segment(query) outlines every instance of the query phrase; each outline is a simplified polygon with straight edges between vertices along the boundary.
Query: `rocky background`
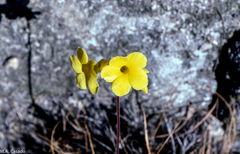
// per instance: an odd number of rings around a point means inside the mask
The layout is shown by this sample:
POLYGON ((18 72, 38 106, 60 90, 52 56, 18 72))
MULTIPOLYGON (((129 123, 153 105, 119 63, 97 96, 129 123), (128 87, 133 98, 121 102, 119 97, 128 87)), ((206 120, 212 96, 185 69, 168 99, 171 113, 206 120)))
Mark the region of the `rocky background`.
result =
MULTIPOLYGON (((35 126, 38 124, 43 127, 47 124, 46 119, 36 118, 36 112, 40 112, 37 107, 31 108, 34 103, 54 117, 49 130, 53 129, 60 118, 64 119, 71 107, 80 108, 84 107, 89 117, 98 118, 97 123, 102 123, 101 115, 104 109, 104 113, 115 113, 114 108, 115 97, 111 90, 111 84, 99 79, 100 88, 98 94, 93 96, 87 91, 82 90, 77 87, 75 81, 75 74, 70 65, 69 56, 76 54, 77 47, 82 47, 87 53, 90 59, 97 61, 103 58, 110 59, 118 55, 125 56, 134 51, 143 52, 147 57, 148 61, 147 68, 149 72, 149 94, 132 90, 127 96, 121 97, 123 117, 127 110, 132 113, 131 121, 126 121, 126 125, 132 125, 135 129, 131 133, 137 132, 143 136, 142 146, 146 145, 144 140, 143 117, 140 103, 144 107, 148 119, 148 131, 149 135, 153 133, 168 101, 171 100, 161 127, 166 133, 170 133, 181 117, 187 114, 192 103, 195 112, 189 119, 188 128, 200 121, 195 114, 197 112, 203 117, 207 114, 209 105, 212 99, 212 92, 206 89, 206 87, 216 91, 217 84, 215 80, 214 69, 218 61, 219 51, 236 30, 240 29, 240 0, 185 0, 181 1, 177 0, 166 1, 162 0, 80 0, 0 0, 1 9, 0 36, 0 122, 0 149, 24 149, 29 153, 36 153, 38 147, 46 150, 43 152, 51 152, 49 142, 38 134, 40 128, 35 126), (25 141, 32 137, 36 143, 35 148, 25 141), (97 106, 92 107, 92 102, 97 106), (102 105, 110 108, 106 109, 102 105)), ((169 146, 173 151, 164 149, 170 153, 189 153, 198 147, 198 143, 204 141, 204 131, 209 130, 205 144, 211 137, 215 138, 212 147, 217 153, 221 151, 222 146, 226 144, 225 136, 228 130, 223 127, 219 126, 217 130, 212 128, 223 123, 213 118, 213 126, 206 122, 198 132, 203 137, 195 138, 196 142, 189 147, 190 141, 169 141, 169 146), (211 129, 218 133, 212 134, 211 129), (178 148, 178 144, 185 148, 178 148)), ((81 153, 91 152, 89 142, 89 148, 79 147, 72 151, 66 148, 61 151, 54 151, 59 153, 77 151, 81 153)), ((149 141, 152 146, 151 151, 155 154, 160 148, 156 145, 164 142, 166 138, 163 140, 149 141)), ((131 146, 126 146, 126 151, 121 147, 123 153, 140 153, 145 152, 138 149, 135 152, 131 146)), ((231 153, 236 153, 240 151, 239 142, 235 141, 231 149, 231 153)), ((106 143, 104 147, 108 149, 104 153, 114 153, 114 147, 106 143)), ((237 135, 240 129, 239 117, 236 112, 237 135)), ((97 149, 99 141, 93 140, 93 145, 97 149)), ((90 128, 91 133, 94 137, 94 129, 90 128)), ((112 131, 116 131, 114 124, 112 131)), ((159 130, 157 134, 164 134, 159 130)), ((204 148, 207 152, 211 148, 204 148)), ((74 147, 75 143, 68 144, 74 147)), ((225 125, 230 125, 228 120, 225 125)), ((40 134, 44 134, 43 130, 40 134)))

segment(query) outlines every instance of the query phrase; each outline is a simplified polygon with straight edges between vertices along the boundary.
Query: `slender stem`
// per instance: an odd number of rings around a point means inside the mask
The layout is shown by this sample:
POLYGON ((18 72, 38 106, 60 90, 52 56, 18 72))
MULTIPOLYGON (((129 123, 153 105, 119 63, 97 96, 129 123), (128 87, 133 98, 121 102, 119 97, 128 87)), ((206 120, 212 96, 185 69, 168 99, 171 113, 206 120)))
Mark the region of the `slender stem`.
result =
POLYGON ((117 142, 116 146, 117 146, 116 154, 119 154, 119 145, 120 131, 120 107, 119 98, 117 95, 117 103, 116 107, 117 113, 117 142))

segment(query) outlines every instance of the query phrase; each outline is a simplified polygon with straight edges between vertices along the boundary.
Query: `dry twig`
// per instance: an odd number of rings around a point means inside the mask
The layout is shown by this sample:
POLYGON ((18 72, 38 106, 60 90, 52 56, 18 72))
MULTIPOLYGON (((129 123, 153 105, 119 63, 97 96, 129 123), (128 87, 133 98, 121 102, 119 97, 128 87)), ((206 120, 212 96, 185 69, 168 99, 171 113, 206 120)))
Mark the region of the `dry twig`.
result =
POLYGON ((204 118, 199 122, 191 129, 184 133, 180 135, 177 136, 180 137, 184 136, 189 133, 193 131, 203 123, 211 114, 216 106, 218 102, 218 99, 217 99, 214 105, 204 118))
POLYGON ((55 154, 54 150, 53 141, 54 137, 54 133, 58 125, 61 121, 59 121, 54 127, 53 131, 52 129, 51 140, 51 150, 53 154, 55 154))
POLYGON ((145 137, 146 145, 148 150, 148 154, 151 154, 151 149, 149 145, 148 132, 147 128, 147 124, 145 112, 143 105, 141 104, 142 111, 143 113, 144 123, 144 127, 145 137))
MULTIPOLYGON (((92 154, 96 154, 95 153, 92 141, 90 132, 89 131, 88 127, 86 123, 86 119, 84 119, 85 130, 86 129, 87 130, 87 134, 89 141, 92 153, 92 154)), ((86 112, 84 108, 83 107, 83 112, 86 117, 86 112)))
POLYGON ((166 106, 162 115, 158 124, 156 128, 152 134, 150 138, 152 141, 155 136, 157 132, 158 131, 164 116, 167 110, 168 106, 170 103, 172 99, 173 94, 174 94, 181 83, 185 77, 186 77, 191 73, 193 72, 190 72, 188 73, 183 77, 175 88, 171 95, 169 100, 166 106))
POLYGON ((171 136, 174 132, 183 119, 183 116, 181 119, 177 124, 173 130, 169 135, 167 139, 166 139, 164 143, 161 147, 157 153, 158 154, 159 154, 165 145, 168 141, 171 136))

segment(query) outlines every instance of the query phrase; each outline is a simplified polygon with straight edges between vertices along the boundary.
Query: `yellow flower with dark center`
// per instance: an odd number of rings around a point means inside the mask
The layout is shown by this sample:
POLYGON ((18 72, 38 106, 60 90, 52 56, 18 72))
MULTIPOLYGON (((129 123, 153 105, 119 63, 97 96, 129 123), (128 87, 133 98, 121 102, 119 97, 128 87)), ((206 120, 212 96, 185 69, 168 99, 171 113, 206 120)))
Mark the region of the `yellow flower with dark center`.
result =
POLYGON ((147 65, 147 59, 144 54, 143 54, 139 52, 135 52, 130 54, 126 57, 121 57, 119 56, 115 57, 109 61, 109 65, 108 65, 104 67, 103 68, 101 72, 101 77, 105 79, 108 82, 113 82, 112 87, 112 92, 118 96, 122 96, 128 94, 132 86, 134 90, 141 90, 145 92, 146 94, 148 91, 147 87, 148 83, 148 79, 147 74, 149 71, 143 68, 147 65))
POLYGON ((74 55, 70 56, 70 60, 72 68, 75 72, 77 74, 76 79, 77 86, 82 89, 86 89, 89 88, 89 89, 92 94, 96 94, 98 91, 99 86, 96 80, 97 80, 97 74, 94 70, 94 66, 96 65, 95 61, 91 60, 88 60, 88 57, 86 53, 83 49, 79 47, 77 50, 77 56, 74 55))

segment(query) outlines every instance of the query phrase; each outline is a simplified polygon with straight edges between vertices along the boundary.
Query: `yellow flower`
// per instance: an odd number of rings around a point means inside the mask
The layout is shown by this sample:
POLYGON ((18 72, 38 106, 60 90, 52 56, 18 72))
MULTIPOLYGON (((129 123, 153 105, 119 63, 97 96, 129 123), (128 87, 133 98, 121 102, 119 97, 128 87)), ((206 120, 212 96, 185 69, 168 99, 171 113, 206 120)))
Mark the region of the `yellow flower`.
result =
POLYGON ((86 89, 89 88, 89 89, 92 94, 96 94, 98 91, 99 86, 96 80, 97 80, 97 74, 94 70, 94 66, 96 65, 95 61, 91 60, 88 60, 88 57, 86 53, 83 49, 79 47, 77 50, 77 56, 74 55, 70 56, 70 60, 72 68, 75 72, 77 74, 76 79, 77 86, 82 89, 86 89))
POLYGON ((135 90, 141 90, 147 93, 148 91, 147 87, 148 83, 147 73, 149 73, 149 71, 143 68, 145 67, 147 63, 147 59, 144 54, 143 54, 139 52, 134 52, 125 57, 121 57, 119 56, 115 57, 109 61, 109 65, 108 65, 104 67, 103 68, 101 72, 101 77, 105 79, 108 82, 113 82, 112 86, 112 90, 114 94, 118 96, 122 96, 128 94, 132 86, 135 90))
POLYGON ((102 68, 107 65, 109 65, 109 60, 101 59, 94 67, 94 69, 96 73, 101 72, 102 68))

